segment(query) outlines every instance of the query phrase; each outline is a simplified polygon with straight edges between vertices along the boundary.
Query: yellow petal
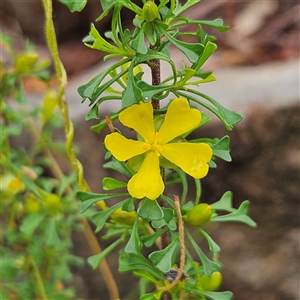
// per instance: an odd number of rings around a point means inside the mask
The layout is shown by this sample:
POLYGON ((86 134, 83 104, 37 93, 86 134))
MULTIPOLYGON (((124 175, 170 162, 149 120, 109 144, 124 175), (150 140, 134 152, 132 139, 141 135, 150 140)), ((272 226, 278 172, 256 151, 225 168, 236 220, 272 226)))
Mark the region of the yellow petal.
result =
POLYGON ((183 98, 175 98, 171 103, 168 108, 165 118, 164 122, 161 127, 159 131, 159 143, 164 144, 185 133, 193 129, 199 125, 201 121, 201 114, 199 110, 190 108, 189 104, 187 100, 183 98))
POLYGON ((148 150, 144 148, 144 142, 132 140, 125 137, 118 133, 112 133, 108 135, 107 135, 104 141, 106 147, 112 154, 117 160, 122 161, 128 160, 130 158, 140 154, 144 153, 148 150))
POLYGON ((155 152, 151 151, 147 155, 139 171, 132 177, 128 183, 128 191, 131 196, 140 199, 146 197, 152 200, 154 200, 162 194, 164 190, 164 184, 160 172, 159 163, 159 159, 155 152))
POLYGON ((209 162, 212 156, 212 150, 210 146, 204 143, 200 143, 196 144, 192 143, 186 143, 172 143, 163 145, 161 154, 166 158, 182 169, 186 173, 197 179, 202 178, 206 176, 209 168, 207 163, 209 162))
POLYGON ((155 132, 153 117, 153 109, 151 104, 149 101, 148 103, 140 102, 140 104, 136 104, 131 106, 127 108, 119 114, 119 119, 122 124, 128 127, 133 129, 140 134, 143 138, 145 140, 151 141, 155 132))

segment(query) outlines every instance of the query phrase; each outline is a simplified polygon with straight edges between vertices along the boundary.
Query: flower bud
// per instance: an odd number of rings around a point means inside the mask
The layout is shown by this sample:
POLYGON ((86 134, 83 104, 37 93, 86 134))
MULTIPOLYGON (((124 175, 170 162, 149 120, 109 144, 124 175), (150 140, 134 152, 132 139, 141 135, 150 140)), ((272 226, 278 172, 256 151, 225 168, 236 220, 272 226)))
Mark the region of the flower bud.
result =
POLYGON ((62 205, 60 197, 55 194, 49 194, 43 199, 44 201, 44 203, 47 210, 50 215, 58 215, 60 212, 62 208, 62 205))
POLYGON ((147 1, 144 5, 142 11, 142 19, 146 20, 147 22, 151 22, 156 19, 159 18, 159 11, 157 5, 152 1, 147 1))
POLYGON ((198 282, 202 289, 208 291, 214 291, 218 289, 222 282, 222 274, 219 272, 213 272, 210 276, 206 276, 205 274, 201 276, 198 282))
POLYGON ((185 215, 183 216, 183 220, 187 223, 193 225, 201 225, 207 222, 211 219, 212 215, 212 210, 211 206, 205 203, 202 203, 197 205, 192 209, 185 215))
POLYGON ((15 61, 15 68, 16 72, 25 73, 32 71, 38 59, 38 54, 35 52, 28 52, 26 53, 25 53, 18 55, 15 61))
POLYGON ((116 209, 111 215, 112 220, 116 221, 114 222, 122 223, 128 225, 133 225, 135 221, 137 213, 134 211, 129 212, 125 211, 120 208, 116 209))

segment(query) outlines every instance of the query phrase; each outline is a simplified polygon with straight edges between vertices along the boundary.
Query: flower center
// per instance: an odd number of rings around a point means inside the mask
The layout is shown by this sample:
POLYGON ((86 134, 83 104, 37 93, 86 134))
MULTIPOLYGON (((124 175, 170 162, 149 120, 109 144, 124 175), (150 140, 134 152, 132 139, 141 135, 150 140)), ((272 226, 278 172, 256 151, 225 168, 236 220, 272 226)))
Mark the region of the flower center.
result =
POLYGON ((157 132, 151 136, 151 141, 147 140, 145 140, 145 142, 143 146, 143 148, 150 151, 154 151, 158 157, 159 156, 161 155, 162 148, 160 144, 158 144, 158 139, 159 133, 157 132))

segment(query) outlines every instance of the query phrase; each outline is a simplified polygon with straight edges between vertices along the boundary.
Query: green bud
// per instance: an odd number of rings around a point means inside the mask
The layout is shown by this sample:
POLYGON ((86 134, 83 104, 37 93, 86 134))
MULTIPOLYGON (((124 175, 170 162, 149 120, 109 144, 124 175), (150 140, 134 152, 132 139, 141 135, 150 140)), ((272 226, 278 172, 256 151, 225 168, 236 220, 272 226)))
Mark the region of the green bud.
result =
POLYGON ((210 291, 214 291, 218 289, 222 282, 222 274, 219 272, 213 272, 210 276, 202 275, 197 283, 200 285, 203 290, 210 291))
POLYGON ((207 222, 211 219, 212 215, 212 210, 211 206, 205 203, 202 203, 197 205, 192 209, 185 215, 183 216, 183 220, 187 223, 193 225, 201 225, 207 222))
POLYGON ((112 220, 113 220, 118 223, 122 223, 128 225, 133 225, 135 221, 137 215, 136 211, 132 211, 130 212, 124 211, 120 208, 116 209, 111 215, 112 220))
POLYGON ((56 215, 58 215, 61 211, 62 207, 62 203, 60 197, 55 194, 49 194, 45 196, 43 200, 44 200, 44 204, 46 208, 48 213, 53 216, 56 215))
POLYGON ((157 5, 152 1, 147 1, 144 5, 142 11, 142 19, 146 20, 147 22, 151 22, 156 19, 159 18, 159 11, 157 5))

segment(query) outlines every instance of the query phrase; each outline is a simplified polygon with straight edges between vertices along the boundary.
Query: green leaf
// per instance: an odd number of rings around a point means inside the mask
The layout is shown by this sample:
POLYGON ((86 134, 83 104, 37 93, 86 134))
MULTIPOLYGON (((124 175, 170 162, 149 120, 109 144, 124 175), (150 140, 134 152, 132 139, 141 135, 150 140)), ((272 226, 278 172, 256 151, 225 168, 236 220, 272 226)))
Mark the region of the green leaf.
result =
POLYGON ((149 256, 149 260, 159 269, 164 273, 167 273, 171 268, 174 263, 174 261, 175 255, 178 249, 178 238, 175 238, 167 247, 162 250, 152 252, 149 256))
POLYGON ((213 154, 218 157, 224 160, 224 161, 231 162, 232 160, 229 152, 230 150, 230 140, 229 136, 226 135, 215 143, 216 144, 211 145, 211 147, 213 150, 213 154))
POLYGON ((99 106, 100 102, 96 103, 88 113, 85 118, 85 121, 88 121, 94 119, 99 119, 99 106))
POLYGON ((164 292, 164 291, 159 290, 157 291, 156 291, 142 295, 139 299, 140 300, 157 300, 161 299, 161 297, 164 292))
POLYGON ((232 206, 232 197, 233 195, 231 191, 228 191, 224 193, 220 200, 212 204, 211 203, 211 207, 215 210, 221 210, 231 212, 235 211, 235 210, 232 206))
POLYGON ((56 221, 55 219, 51 219, 49 223, 47 237, 46 241, 46 245, 51 246, 56 246, 60 244, 61 242, 61 241, 57 233, 56 225, 56 221))
POLYGON ((145 31, 145 26, 143 25, 141 29, 139 31, 136 37, 132 40, 130 44, 133 49, 136 50, 137 53, 146 54, 148 49, 145 42, 145 34, 144 29, 145 31))
POLYGON ((247 215, 250 202, 247 200, 243 202, 238 209, 233 212, 232 212, 229 214, 215 217, 210 221, 221 222, 240 222, 246 224, 251 227, 257 227, 257 224, 247 215))
POLYGON ((158 281, 152 276, 146 272, 142 270, 135 270, 137 271, 133 271, 133 274, 137 276, 142 277, 155 284, 157 284, 158 281))
POLYGON ((166 208, 162 207, 164 215, 162 219, 153 221, 151 223, 154 228, 162 228, 160 227, 166 226, 171 230, 173 231, 176 230, 177 226, 176 221, 176 217, 174 213, 174 210, 170 208, 166 208))
POLYGON ((190 7, 196 4, 197 3, 198 3, 202 0, 191 0, 187 1, 183 6, 180 5, 176 6, 176 7, 173 12, 176 16, 180 15, 183 12, 190 7))
POLYGON ((134 77, 134 73, 133 71, 135 63, 134 62, 135 60, 133 59, 130 66, 128 70, 127 85, 126 89, 123 91, 122 96, 122 106, 124 107, 128 107, 134 104, 139 103, 143 96, 143 92, 136 84, 134 77))
POLYGON ((67 6, 72 13, 74 12, 78 12, 82 11, 85 6, 87 2, 87 0, 59 0, 59 2, 60 2, 67 6))
POLYGON ((25 217, 22 222, 20 227, 20 231, 27 235, 29 237, 31 237, 33 233, 37 228, 43 220, 45 217, 45 216, 39 213, 34 213, 25 217))
POLYGON ((114 211, 121 207, 126 200, 124 200, 120 202, 103 211, 98 212, 92 215, 91 218, 91 219, 95 224, 97 226, 95 232, 99 232, 103 227, 106 221, 114 211))
POLYGON ((150 85, 147 83, 141 80, 137 82, 137 86, 143 91, 143 96, 142 100, 145 102, 150 102, 153 97, 154 96, 160 93, 165 92, 172 89, 174 87, 172 86, 156 86, 150 85))
POLYGON ((149 42, 152 46, 155 45, 158 38, 157 33, 154 26, 153 22, 145 22, 144 25, 144 31, 145 35, 149 42))
POLYGON ((96 20, 97 22, 101 20, 108 15, 108 14, 115 4, 115 2, 110 0, 100 0, 100 1, 102 8, 103 12, 96 20))
POLYGON ((198 71, 201 67, 207 60, 216 50, 217 49, 217 45, 216 44, 209 41, 210 42, 207 42, 201 55, 198 61, 191 67, 196 71, 198 71))
POLYGON ((233 293, 229 291, 221 292, 217 292, 205 291, 192 288, 187 289, 191 292, 196 294, 197 295, 204 296, 208 298, 206 299, 219 300, 229 300, 233 299, 233 293))
POLYGON ((207 241, 209 246, 210 252, 215 253, 217 253, 221 251, 220 247, 216 244, 212 238, 203 230, 201 228, 197 228, 200 233, 204 236, 207 241))
POLYGON ((95 91, 96 89, 105 77, 107 76, 108 72, 101 72, 100 74, 96 76, 87 83, 83 85, 78 88, 78 92, 83 99, 84 100, 87 98, 92 99, 95 91))
POLYGON ((143 256, 139 253, 138 254, 134 253, 124 253, 124 251, 121 251, 121 254, 119 258, 119 272, 142 270, 148 273, 155 278, 159 280, 163 280, 163 277, 160 271, 156 268, 143 256))
POLYGON ((210 276, 213 272, 221 270, 220 269, 220 265, 217 263, 210 260, 204 253, 194 240, 192 236, 188 233, 190 232, 186 232, 187 235, 191 243, 200 259, 202 263, 204 270, 205 274, 208 276, 210 276))
POLYGON ((168 227, 164 227, 162 230, 158 231, 151 235, 145 236, 142 237, 141 240, 144 244, 147 248, 148 247, 152 246, 159 237, 168 230, 168 227))
POLYGON ((103 189, 106 190, 112 190, 122 188, 126 188, 128 183, 122 182, 114 178, 110 177, 105 177, 102 181, 103 189))
POLYGON ((144 198, 141 203, 140 206, 137 211, 138 215, 142 218, 146 220, 152 221, 155 220, 159 220, 163 218, 164 214, 162 209, 158 204, 156 200, 151 200, 147 198, 144 198))
POLYGON ((122 174, 128 178, 131 178, 132 176, 132 175, 126 166, 124 162, 120 162, 114 159, 112 161, 108 162, 103 165, 104 168, 112 169, 122 174))
POLYGON ((75 173, 71 173, 69 176, 64 176, 60 179, 59 184, 57 188, 57 195, 61 197, 66 190, 67 189, 72 185, 77 182, 77 179, 75 173))
POLYGON ((229 26, 224 26, 223 20, 219 18, 218 18, 214 20, 205 21, 203 20, 196 22, 199 24, 208 26, 216 29, 222 32, 228 31, 227 30, 231 27, 229 26))
MULTIPOLYGON (((78 92, 83 99, 83 101, 87 98, 91 100, 91 103, 94 103, 97 97, 101 95, 98 93, 95 98, 95 93, 99 90, 98 87, 105 77, 113 71, 130 60, 129 58, 125 58, 117 62, 107 69, 96 76, 87 83, 83 85, 78 88, 78 92)), ((111 85, 111 80, 109 84, 108 86, 111 85)), ((105 89, 107 84, 108 83, 105 83, 105 89)), ((123 73, 119 72, 118 76, 120 76, 120 73, 123 73)), ((114 79, 117 80, 117 78, 114 79)))
POLYGON ((223 123, 228 130, 232 130, 232 129, 236 124, 242 120, 242 116, 239 114, 233 111, 229 110, 224 107, 218 102, 209 96, 202 93, 198 91, 186 88, 185 90, 190 93, 194 94, 203 98, 207 100, 215 106, 213 107, 191 96, 188 96, 183 93, 177 93, 185 97, 190 99, 195 102, 203 106, 215 114, 223 123))
POLYGON ((180 41, 175 38, 160 26, 159 29, 160 30, 162 34, 164 34, 169 41, 183 53, 185 54, 185 55, 191 63, 193 63, 197 62, 204 49, 203 45, 199 43, 188 43, 180 41))
POLYGON ((132 228, 131 233, 129 240, 124 249, 125 253, 139 253, 142 247, 142 245, 139 238, 138 227, 139 221, 139 217, 137 214, 134 224, 132 228))
POLYGON ((119 239, 104 249, 104 250, 97 254, 92 256, 87 259, 88 262, 92 267, 95 270, 98 266, 102 259, 115 249, 119 244, 123 242, 123 240, 121 239, 119 239))
POLYGON ((79 191, 76 193, 81 202, 83 202, 80 209, 80 213, 82 213, 86 211, 90 206, 99 201, 126 196, 128 196, 128 193, 120 193, 108 194, 104 194, 92 193, 83 191, 79 191))
POLYGON ((124 204, 123 203, 122 210, 129 212, 133 211, 135 208, 134 204, 135 198, 131 198, 133 197, 129 198, 124 204))
POLYGON ((174 63, 170 58, 170 57, 160 51, 156 51, 149 48, 146 54, 142 54, 138 53, 136 54, 135 61, 136 64, 139 64, 143 62, 155 59, 162 60, 163 60, 169 63, 170 64, 172 69, 173 74, 174 78, 176 74, 176 68, 174 63))

